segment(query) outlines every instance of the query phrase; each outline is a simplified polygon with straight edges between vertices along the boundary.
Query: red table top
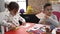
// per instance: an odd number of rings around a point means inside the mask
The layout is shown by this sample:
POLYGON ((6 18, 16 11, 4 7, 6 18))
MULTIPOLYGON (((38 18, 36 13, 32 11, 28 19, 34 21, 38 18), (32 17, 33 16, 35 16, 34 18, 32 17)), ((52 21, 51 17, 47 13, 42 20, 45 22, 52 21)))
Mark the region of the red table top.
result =
MULTIPOLYGON (((7 32, 4 33, 7 34, 28 34, 30 33, 26 32, 26 30, 34 26, 36 24, 32 23, 27 23, 25 24, 30 24, 30 26, 25 28, 20 26, 19 28, 15 30, 11 30, 7 32)), ((49 26, 47 24, 46 26, 49 28, 49 26)), ((40 24, 39 24, 40 26, 42 25, 40 24)))
POLYGON ((4 33, 6 34, 28 34, 30 33, 26 32, 26 28, 27 29, 35 25, 32 23, 28 23, 32 25, 28 26, 30 27, 24 28, 20 26, 18 29, 14 30, 11 30, 7 32, 4 33))

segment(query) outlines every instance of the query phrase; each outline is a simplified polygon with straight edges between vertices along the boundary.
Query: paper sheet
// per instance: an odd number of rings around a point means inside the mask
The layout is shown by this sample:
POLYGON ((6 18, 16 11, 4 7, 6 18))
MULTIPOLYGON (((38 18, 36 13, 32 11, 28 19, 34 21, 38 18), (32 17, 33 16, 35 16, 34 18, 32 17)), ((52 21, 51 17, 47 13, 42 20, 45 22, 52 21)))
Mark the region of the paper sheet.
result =
POLYGON ((56 29, 53 29, 52 34, 56 34, 56 29))
POLYGON ((28 29, 31 30, 38 30, 39 28, 44 26, 45 25, 36 24, 31 28, 28 29))
POLYGON ((43 19, 45 16, 45 14, 41 12, 42 13, 40 13, 36 15, 39 19, 43 19))

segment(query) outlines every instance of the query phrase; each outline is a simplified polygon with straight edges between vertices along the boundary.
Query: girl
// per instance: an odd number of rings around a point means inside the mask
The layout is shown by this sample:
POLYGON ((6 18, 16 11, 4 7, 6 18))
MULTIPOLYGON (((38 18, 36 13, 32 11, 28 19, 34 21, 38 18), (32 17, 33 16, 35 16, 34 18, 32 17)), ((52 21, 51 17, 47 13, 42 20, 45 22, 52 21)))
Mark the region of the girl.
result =
POLYGON ((8 23, 6 25, 10 24, 9 25, 10 28, 8 28, 8 29, 16 27, 20 26, 19 25, 19 21, 18 23, 19 20, 22 21, 22 22, 24 26, 26 22, 25 19, 24 19, 18 14, 17 14, 19 7, 19 5, 15 2, 10 2, 7 7, 9 11, 5 16, 6 18, 3 19, 3 22, 6 23, 8 23))

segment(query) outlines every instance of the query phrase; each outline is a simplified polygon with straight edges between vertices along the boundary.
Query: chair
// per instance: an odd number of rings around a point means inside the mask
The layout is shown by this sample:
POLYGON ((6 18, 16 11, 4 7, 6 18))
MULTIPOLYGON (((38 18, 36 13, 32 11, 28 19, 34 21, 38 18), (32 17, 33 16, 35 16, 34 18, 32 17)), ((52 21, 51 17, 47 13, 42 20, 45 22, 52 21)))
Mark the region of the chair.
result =
POLYGON ((4 34, 4 26, 1 26, 1 34, 4 34))
POLYGON ((7 33, 8 30, 8 27, 5 28, 4 26, 1 26, 1 34, 4 34, 5 33, 5 29, 7 33))
POLYGON ((60 12, 56 11, 53 11, 52 13, 57 16, 58 22, 60 17, 60 12))

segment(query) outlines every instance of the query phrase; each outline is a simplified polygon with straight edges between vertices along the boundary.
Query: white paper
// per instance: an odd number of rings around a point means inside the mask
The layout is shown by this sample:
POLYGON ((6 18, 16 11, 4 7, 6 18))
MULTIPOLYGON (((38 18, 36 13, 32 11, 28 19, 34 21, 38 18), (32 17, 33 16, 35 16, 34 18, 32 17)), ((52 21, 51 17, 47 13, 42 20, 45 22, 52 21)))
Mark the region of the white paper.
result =
POLYGON ((56 28, 52 30, 52 34, 56 34, 56 32, 57 28, 56 28))
POLYGON ((39 19, 43 19, 45 16, 45 14, 41 12, 42 13, 40 13, 36 15, 39 19))
POLYGON ((31 28, 28 29, 31 30, 38 30, 39 28, 45 26, 40 24, 36 24, 31 28))

